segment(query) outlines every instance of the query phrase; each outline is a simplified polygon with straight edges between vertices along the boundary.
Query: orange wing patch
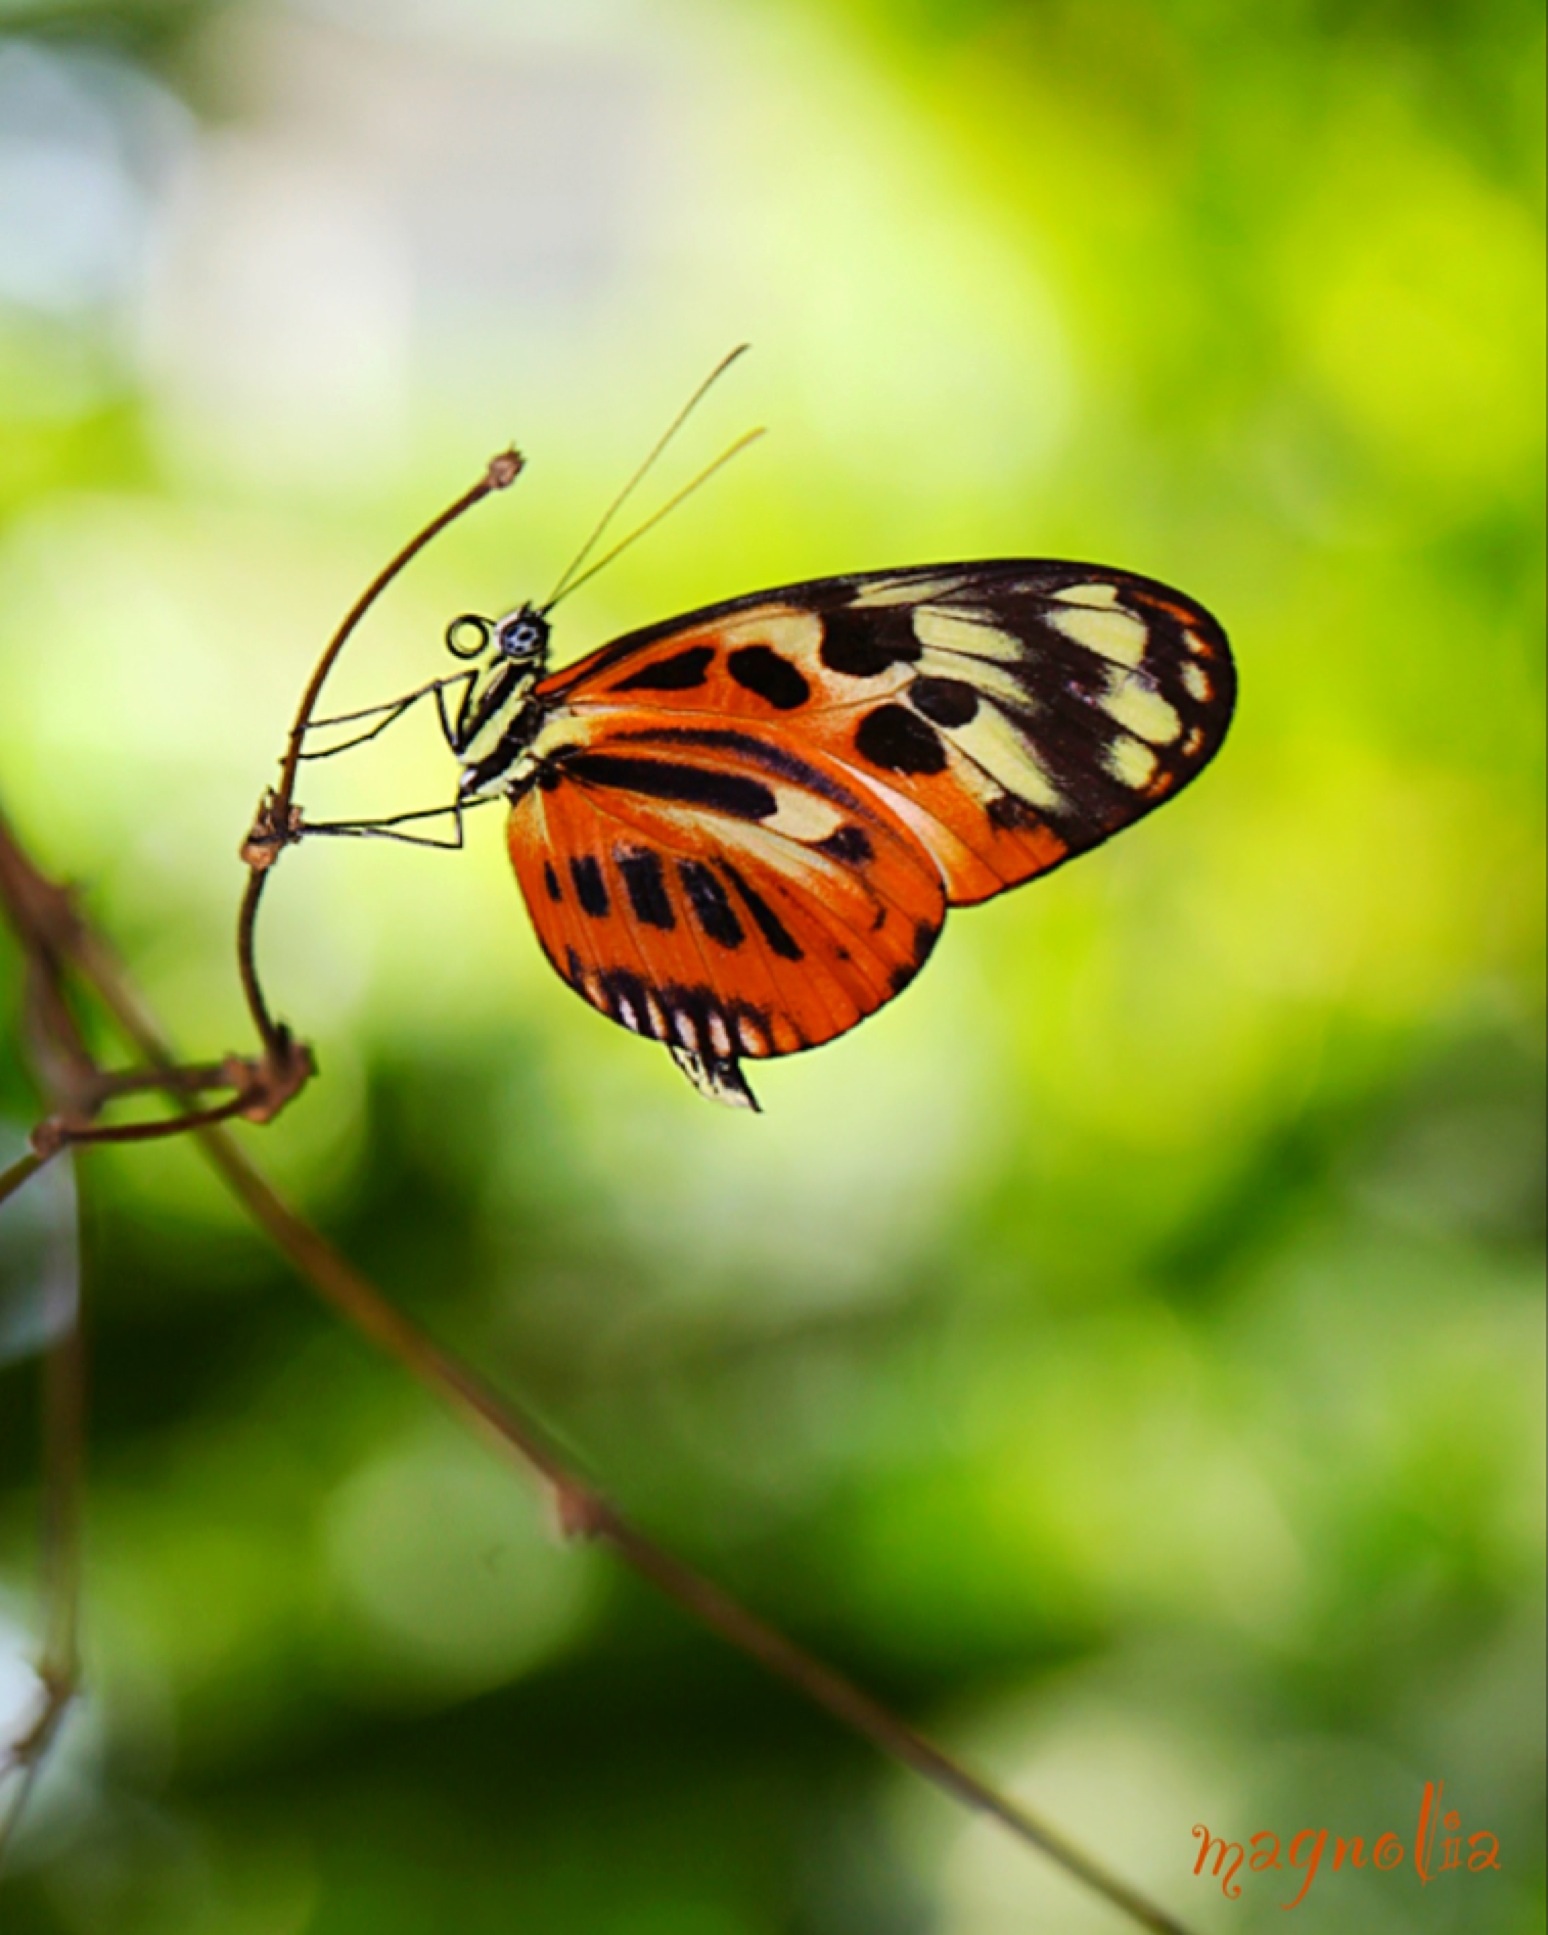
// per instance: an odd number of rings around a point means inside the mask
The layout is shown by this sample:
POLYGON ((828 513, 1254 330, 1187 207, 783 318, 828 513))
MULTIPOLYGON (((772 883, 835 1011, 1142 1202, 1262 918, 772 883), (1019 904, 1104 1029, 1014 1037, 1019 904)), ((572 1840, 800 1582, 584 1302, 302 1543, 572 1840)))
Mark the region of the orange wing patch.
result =
POLYGON ((844 787, 816 768, 795 769, 766 748, 650 742, 612 735, 572 747, 515 805, 507 831, 512 861, 543 947, 557 971, 595 1007, 634 1032, 662 1042, 699 1087, 718 1099, 756 1107, 737 1063, 814 1046, 848 1030, 906 986, 932 947, 945 913, 941 877, 904 826, 880 803, 844 787))

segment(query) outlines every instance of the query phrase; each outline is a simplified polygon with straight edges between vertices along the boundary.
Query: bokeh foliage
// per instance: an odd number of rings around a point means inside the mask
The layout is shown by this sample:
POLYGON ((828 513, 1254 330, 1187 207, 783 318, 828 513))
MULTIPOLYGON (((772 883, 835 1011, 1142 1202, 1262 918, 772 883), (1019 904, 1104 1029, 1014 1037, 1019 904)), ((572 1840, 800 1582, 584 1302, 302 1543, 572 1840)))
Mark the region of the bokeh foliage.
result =
MULTIPOLYGON (((0 11, 0 793, 45 862, 75 877, 192 1053, 245 1041, 228 944, 240 835, 315 643, 375 564, 513 432, 532 471, 416 568, 360 646, 339 693, 363 701, 428 677, 446 618, 540 592, 677 399, 730 342, 759 344, 677 459, 681 476, 755 415, 777 436, 566 609, 561 649, 763 582, 935 557, 1031 553, 1101 558, 1179 582, 1220 614, 1240 652, 1243 705, 1218 769, 1153 821, 1036 889, 956 919, 919 987, 848 1040, 768 1071, 759 1121, 724 1119, 560 988, 536 955, 490 824, 461 858, 351 846, 287 859, 264 944, 279 1008, 317 1043, 325 1077, 258 1144, 260 1156, 395 1296, 533 1405, 629 1510, 1211 1929, 1279 1926, 1278 1875, 1229 1902, 1192 1877, 1193 1827, 1409 1834, 1425 1779, 1505 1846, 1497 1876, 1321 1875, 1298 1914, 1320 1930, 1520 1931, 1542 1925, 1542 20, 1529 4, 1222 7, 1191 0, 614 7, 32 4, 0 11)), ((83 1163, 93 1370, 88 1610, 92 1685, 0 1905, 6 1935, 558 1929, 582 1935, 980 1935, 1114 1926, 1025 1856, 893 1774, 588 1554, 557 1549, 518 1484, 307 1303, 184 1150, 83 1163)), ((0 1220, 0 1700, 20 1696, 34 1517, 37 1276, 64 1199, 41 1188, 0 1220)), ((449 781, 433 732, 406 725, 308 795, 319 811, 433 801, 449 781)), ((14 1053, 17 960, 0 948, 2 1161, 37 1110, 14 1053)))

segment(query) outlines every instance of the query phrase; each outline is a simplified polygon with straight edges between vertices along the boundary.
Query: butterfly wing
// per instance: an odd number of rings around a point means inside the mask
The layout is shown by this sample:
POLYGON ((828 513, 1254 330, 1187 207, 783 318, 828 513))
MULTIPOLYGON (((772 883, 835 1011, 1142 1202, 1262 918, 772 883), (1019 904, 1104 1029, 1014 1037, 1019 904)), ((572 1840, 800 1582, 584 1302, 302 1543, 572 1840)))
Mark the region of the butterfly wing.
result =
POLYGON ((513 809, 507 830, 511 857, 542 944, 555 969, 594 1006, 633 1031, 662 1042, 701 1091, 723 1101, 754 1107, 739 1060, 793 1052, 842 1034, 904 987, 927 956, 945 916, 945 895, 939 872, 895 814, 824 767, 757 740, 682 743, 647 731, 602 731, 568 741, 513 809))
POLYGON ((577 717, 617 715, 620 728, 702 729, 707 715, 836 763, 855 786, 886 802, 939 864, 953 905, 981 901, 1102 842, 1180 790, 1214 756, 1228 725, 1235 697, 1234 670, 1223 631, 1206 610, 1167 586, 1134 574, 1067 562, 1010 560, 826 579, 741 598, 629 635, 545 680, 538 692, 577 717))
POLYGON ((539 779, 517 801, 510 824, 511 855, 545 950, 562 976, 612 1018, 665 1042, 691 1077, 717 1099, 750 1103, 738 1058, 791 1052, 841 1034, 907 984, 933 942, 947 905, 979 902, 1097 845, 1181 789, 1219 748, 1234 703, 1234 672, 1223 632, 1206 611, 1174 590, 1136 575, 1070 563, 1013 560, 831 578, 733 600, 624 637, 537 685, 544 720, 530 744, 539 779))

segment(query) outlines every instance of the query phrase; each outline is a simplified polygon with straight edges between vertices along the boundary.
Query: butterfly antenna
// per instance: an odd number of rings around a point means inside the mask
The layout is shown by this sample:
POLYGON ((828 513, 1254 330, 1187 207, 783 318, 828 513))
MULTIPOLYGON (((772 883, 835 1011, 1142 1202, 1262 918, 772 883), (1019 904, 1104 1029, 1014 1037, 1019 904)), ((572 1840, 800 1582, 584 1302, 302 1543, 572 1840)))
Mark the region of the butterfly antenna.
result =
POLYGON ((616 515, 666 449, 701 401, 730 366, 748 350, 751 345, 744 343, 736 347, 723 358, 698 387, 609 506, 577 555, 562 575, 550 596, 540 608, 544 612, 549 611, 576 581, 575 576, 600 540, 616 515))
POLYGON ((631 533, 578 575, 566 574, 567 582, 562 581, 562 588, 541 607, 541 614, 546 616, 558 602, 593 577, 662 520, 734 458, 765 433, 765 427, 758 427, 745 433, 631 533))

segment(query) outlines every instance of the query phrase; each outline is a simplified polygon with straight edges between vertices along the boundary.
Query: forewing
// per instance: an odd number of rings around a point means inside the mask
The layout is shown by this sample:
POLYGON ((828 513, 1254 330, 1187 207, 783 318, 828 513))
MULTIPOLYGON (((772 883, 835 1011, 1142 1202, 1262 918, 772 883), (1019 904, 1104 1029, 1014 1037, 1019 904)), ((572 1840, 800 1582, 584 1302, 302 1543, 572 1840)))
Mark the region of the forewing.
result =
POLYGON ((541 779, 514 804, 508 831, 510 854, 542 944, 555 968, 590 1004, 628 1028, 734 1076, 736 1060, 789 1053, 839 1036, 898 992, 921 966, 944 919, 945 895, 939 871, 886 803, 815 763, 726 729, 680 737, 596 731, 554 753, 541 779))
POLYGON ((713 606, 621 639, 545 680, 539 690, 578 730, 693 731, 710 715, 746 733, 824 761, 911 831, 936 860, 953 904, 979 901, 1097 845, 1181 789, 1212 757, 1224 736, 1234 701, 1234 672, 1223 630, 1201 606, 1156 581, 1106 568, 1053 561, 1007 560, 818 580, 713 606))

